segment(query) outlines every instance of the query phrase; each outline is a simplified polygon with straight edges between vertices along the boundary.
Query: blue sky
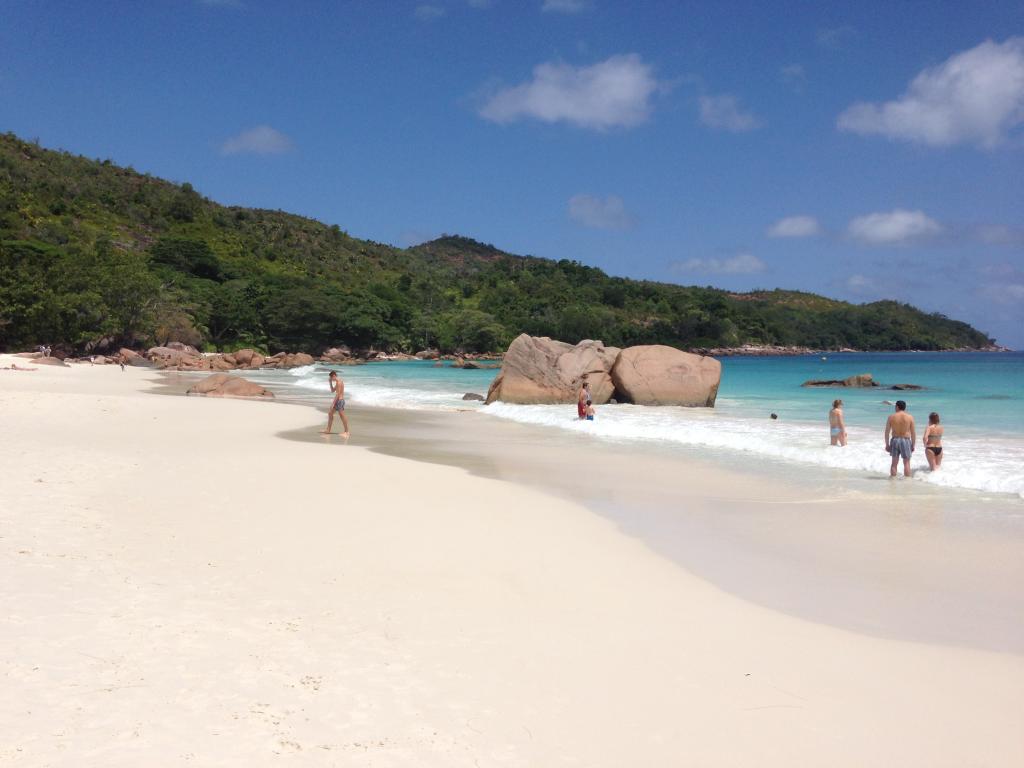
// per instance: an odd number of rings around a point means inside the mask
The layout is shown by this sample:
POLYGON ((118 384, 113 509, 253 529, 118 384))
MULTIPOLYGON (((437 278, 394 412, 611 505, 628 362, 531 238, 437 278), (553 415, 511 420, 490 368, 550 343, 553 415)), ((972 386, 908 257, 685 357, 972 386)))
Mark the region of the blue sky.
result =
POLYGON ((860 302, 891 297, 971 322, 1014 348, 1024 348, 1024 4, 1015 2, 704 3, 577 0, 430 0, 426 2, 274 2, 259 0, 178 0, 174 2, 38 2, 0 0, 0 127, 49 146, 116 162, 192 185, 219 203, 284 209, 339 225, 355 236, 406 246, 444 233, 466 234, 515 253, 580 260, 613 274, 741 290, 782 286, 860 302))

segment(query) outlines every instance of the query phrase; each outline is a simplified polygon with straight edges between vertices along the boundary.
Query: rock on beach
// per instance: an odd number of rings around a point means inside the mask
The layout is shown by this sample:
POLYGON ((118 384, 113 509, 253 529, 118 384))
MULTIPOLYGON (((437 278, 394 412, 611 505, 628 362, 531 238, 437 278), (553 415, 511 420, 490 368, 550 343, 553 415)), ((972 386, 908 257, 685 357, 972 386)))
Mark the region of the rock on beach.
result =
POLYGON ((804 382, 801 386, 806 387, 836 387, 859 388, 866 388, 879 387, 878 383, 873 380, 873 375, 869 373, 865 373, 848 377, 842 380, 809 380, 804 382))
POLYGON ((274 397, 273 393, 258 384, 249 381, 241 377, 231 376, 225 373, 217 373, 209 376, 198 382, 187 390, 186 394, 193 395, 203 395, 213 397, 270 398, 274 397))
POLYGON ((714 407, 721 378, 721 363, 713 358, 690 353, 662 345, 646 345, 627 348, 621 351, 611 371, 615 390, 623 401, 641 405, 666 405, 714 407))
POLYGON ((512 343, 505 354, 500 372, 491 385, 486 399, 487 403, 498 401, 526 404, 576 403, 579 388, 584 380, 589 381, 593 402, 600 404, 606 403, 613 395, 611 371, 619 352, 619 348, 605 347, 601 341, 584 340, 574 345, 544 337, 537 337, 521 334, 512 343))
POLYGON ((489 389, 486 403, 500 401, 520 404, 575 403, 583 380, 590 382, 591 398, 595 404, 605 404, 612 400, 644 405, 672 405, 714 407, 721 376, 721 364, 716 359, 660 345, 637 346, 624 349, 604 346, 601 341, 584 340, 574 345, 544 337, 532 337, 523 333, 513 341, 504 357, 500 372, 489 389))

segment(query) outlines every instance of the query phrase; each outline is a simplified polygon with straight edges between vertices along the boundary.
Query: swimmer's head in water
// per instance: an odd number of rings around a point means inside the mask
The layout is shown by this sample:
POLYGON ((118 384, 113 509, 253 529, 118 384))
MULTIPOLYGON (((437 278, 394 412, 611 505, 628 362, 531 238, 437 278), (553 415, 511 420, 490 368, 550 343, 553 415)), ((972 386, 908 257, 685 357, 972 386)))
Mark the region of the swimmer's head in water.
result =
POLYGON ((940 415, 936 412, 931 412, 929 415, 929 424, 940 424, 940 415))
POLYGON ((905 411, 907 406, 905 401, 901 400, 897 400, 895 404, 895 409, 898 411, 905 411))

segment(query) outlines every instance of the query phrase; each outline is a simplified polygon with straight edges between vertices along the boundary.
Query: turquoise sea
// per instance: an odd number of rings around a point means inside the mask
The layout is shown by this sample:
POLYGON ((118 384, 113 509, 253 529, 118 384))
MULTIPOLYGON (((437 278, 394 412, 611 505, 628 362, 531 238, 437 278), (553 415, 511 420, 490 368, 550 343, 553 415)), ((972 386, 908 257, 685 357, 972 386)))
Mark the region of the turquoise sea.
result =
MULTIPOLYGON (((1024 499, 1024 353, 838 353, 825 356, 723 357, 722 381, 715 409, 610 405, 599 407, 595 422, 578 422, 573 406, 526 406, 497 403, 487 406, 461 399, 466 392, 485 393, 497 370, 464 370, 427 361, 387 362, 338 368, 346 382, 346 395, 353 412, 360 406, 441 410, 472 408, 494 417, 580 433, 599 440, 650 442, 681 453, 732 463, 743 462, 798 478, 812 468, 828 468, 835 480, 875 477, 889 468, 883 448, 883 427, 895 399, 905 400, 922 433, 930 411, 939 412, 946 429, 944 466, 930 474, 920 445, 914 455, 915 479, 935 486, 1024 499), (838 379, 869 372, 883 387, 904 382, 925 387, 919 391, 894 391, 886 389, 813 389, 800 387, 808 379, 838 379), (846 449, 829 446, 826 415, 834 398, 843 398, 850 440, 846 449)), ((328 402, 327 367, 318 365, 280 372, 260 372, 250 377, 272 386, 285 398, 328 402)))

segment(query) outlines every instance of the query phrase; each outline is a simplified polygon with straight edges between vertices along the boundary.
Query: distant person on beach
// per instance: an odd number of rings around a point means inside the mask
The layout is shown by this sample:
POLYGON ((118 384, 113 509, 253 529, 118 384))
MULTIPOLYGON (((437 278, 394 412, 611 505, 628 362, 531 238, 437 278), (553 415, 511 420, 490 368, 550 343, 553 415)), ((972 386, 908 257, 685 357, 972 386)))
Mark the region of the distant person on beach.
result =
POLYGON ((329 418, 327 428, 321 432, 329 435, 332 431, 334 415, 337 412, 341 419, 345 430, 341 433, 341 437, 346 438, 350 436, 349 425, 345 411, 344 386, 344 382, 334 370, 329 373, 329 383, 331 391, 335 393, 335 395, 329 410, 329 418))
POLYGON ((933 471, 941 467, 943 450, 942 445, 942 439, 944 428, 940 423, 940 416, 936 411, 929 414, 929 423, 925 430, 923 437, 923 443, 925 450, 925 455, 929 465, 929 468, 933 471))
POLYGON ((832 446, 846 446, 847 442, 847 435, 845 425, 843 410, 843 402, 840 398, 833 401, 832 408, 829 412, 830 437, 832 446))
POLYGON ((578 412, 578 417, 581 421, 586 418, 586 412, 587 402, 592 399, 588 382, 584 379, 578 392, 577 402, 578 412))
POLYGON ((585 419, 589 421, 593 421, 595 414, 595 408, 593 407, 592 400, 588 399, 586 402, 585 415, 585 419))
POLYGON ((890 476, 896 477, 899 460, 903 460, 904 476, 911 477, 910 461, 916 439, 916 435, 914 419, 906 410, 906 402, 898 399, 895 404, 895 411, 887 419, 885 430, 885 449, 891 456, 890 476))

